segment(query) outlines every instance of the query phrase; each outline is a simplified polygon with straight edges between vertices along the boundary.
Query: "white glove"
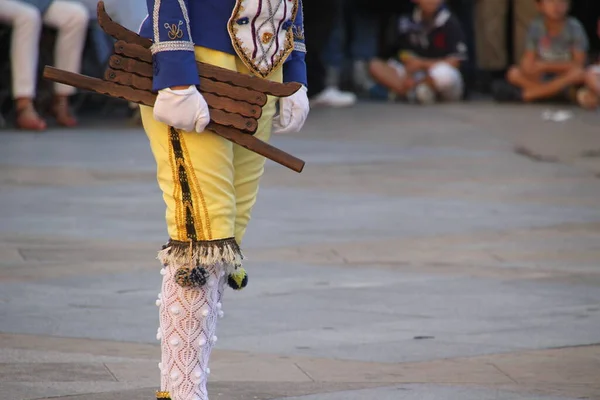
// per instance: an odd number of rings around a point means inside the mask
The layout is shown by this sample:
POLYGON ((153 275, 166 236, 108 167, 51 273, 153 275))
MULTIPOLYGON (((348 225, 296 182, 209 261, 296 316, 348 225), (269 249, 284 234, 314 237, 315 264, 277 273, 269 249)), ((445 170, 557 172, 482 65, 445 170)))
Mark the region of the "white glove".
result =
POLYGON ((180 90, 175 90, 168 88, 159 91, 154 107, 154 118, 158 121, 162 122, 177 129, 189 132, 203 132, 210 121, 210 117, 208 105, 204 98, 196 88, 192 85, 186 89, 180 90))
POLYGON ((280 99, 280 107, 279 114, 274 116, 273 125, 273 133, 277 134, 292 133, 300 131, 306 120, 310 109, 309 102, 307 95, 307 88, 303 85, 299 90, 290 96, 280 99))

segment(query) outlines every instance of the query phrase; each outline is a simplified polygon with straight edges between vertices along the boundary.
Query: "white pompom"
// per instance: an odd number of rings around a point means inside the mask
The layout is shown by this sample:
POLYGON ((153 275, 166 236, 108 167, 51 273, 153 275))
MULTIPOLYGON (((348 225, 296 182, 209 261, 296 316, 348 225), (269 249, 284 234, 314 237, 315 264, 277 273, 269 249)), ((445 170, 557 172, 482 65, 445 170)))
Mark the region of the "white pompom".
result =
POLYGON ((179 373, 177 371, 173 371, 170 376, 173 380, 175 380, 179 377, 179 373))
POLYGON ((204 338, 200 338, 199 340, 199 344, 200 346, 204 346, 206 344, 206 340, 204 338))
POLYGON ((157 307, 158 306, 161 306, 162 302, 161 299, 157 299, 155 303, 157 307))
POLYGON ((218 339, 216 335, 211 338, 212 343, 216 343, 218 339))
POLYGON ((209 311, 207 308, 203 308, 201 312, 202 316, 206 317, 207 315, 208 317, 209 311))
POLYGON ((223 318, 224 316, 224 312, 222 311, 218 311, 218 314, 219 318, 223 318))
POLYGON ((219 301, 216 305, 217 309, 221 309, 222 307, 222 303, 220 302, 219 301))
POLYGON ((172 306, 170 310, 174 315, 178 315, 180 312, 180 308, 177 306, 172 306))
POLYGON ((170 340, 170 344, 173 346, 177 347, 180 343, 179 339, 177 338, 173 338, 170 340))
POLYGON ((164 276, 164 274, 165 276, 167 272, 165 268, 163 268, 160 270, 160 274, 164 276))
POLYGON ((206 373, 208 376, 211 372, 210 368, 206 368, 206 373))
POLYGON ((157 340, 161 340, 162 338, 162 334, 159 330, 156 335, 156 338, 157 340))

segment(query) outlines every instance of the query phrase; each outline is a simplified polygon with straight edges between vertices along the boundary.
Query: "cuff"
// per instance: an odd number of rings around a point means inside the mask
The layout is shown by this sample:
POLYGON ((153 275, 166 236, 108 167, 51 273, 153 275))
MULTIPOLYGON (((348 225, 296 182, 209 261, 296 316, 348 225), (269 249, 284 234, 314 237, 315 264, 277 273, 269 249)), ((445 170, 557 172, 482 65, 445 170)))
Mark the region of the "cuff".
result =
POLYGON ((304 53, 301 53, 301 55, 297 55, 295 50, 290 57, 290 59, 284 63, 283 68, 283 82, 297 82, 303 84, 304 86, 308 86, 307 79, 306 65, 304 59, 303 60, 304 53))
POLYGON ((153 57, 153 70, 154 74, 153 81, 153 90, 155 91, 174 86, 181 86, 198 85, 200 82, 194 52, 188 51, 181 51, 166 51, 155 53, 153 57))

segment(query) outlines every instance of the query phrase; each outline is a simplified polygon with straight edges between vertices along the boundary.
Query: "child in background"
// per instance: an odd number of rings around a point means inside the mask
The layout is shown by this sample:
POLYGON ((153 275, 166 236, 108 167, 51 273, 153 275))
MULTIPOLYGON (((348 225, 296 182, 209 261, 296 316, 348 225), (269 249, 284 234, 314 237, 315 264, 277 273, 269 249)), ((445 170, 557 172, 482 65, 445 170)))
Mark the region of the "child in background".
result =
MULTIPOLYGON (((577 97, 578 104, 584 108, 592 110, 597 108, 600 103, 600 58, 596 64, 589 67, 586 73, 585 80, 586 87, 577 92, 577 97)), ((598 21, 598 28, 597 33, 600 38, 600 18, 598 21)))
POLYGON ((438 99, 455 102, 463 97, 464 83, 459 69, 461 62, 467 59, 467 50, 462 29, 459 22, 445 6, 443 0, 414 0, 417 6, 411 16, 403 16, 399 22, 399 35, 396 50, 397 58, 386 61, 375 59, 370 64, 370 73, 379 84, 371 89, 371 96, 376 97, 404 97, 422 104, 432 103, 438 99))
POLYGON ((507 73, 507 80, 510 85, 503 82, 496 84, 493 89, 494 97, 497 101, 517 101, 532 102, 538 100, 551 99, 583 83, 585 74, 584 69, 589 45, 587 36, 582 25, 577 19, 568 16, 570 0, 535 0, 540 14, 530 25, 526 46, 526 51, 519 65, 512 66, 507 73))

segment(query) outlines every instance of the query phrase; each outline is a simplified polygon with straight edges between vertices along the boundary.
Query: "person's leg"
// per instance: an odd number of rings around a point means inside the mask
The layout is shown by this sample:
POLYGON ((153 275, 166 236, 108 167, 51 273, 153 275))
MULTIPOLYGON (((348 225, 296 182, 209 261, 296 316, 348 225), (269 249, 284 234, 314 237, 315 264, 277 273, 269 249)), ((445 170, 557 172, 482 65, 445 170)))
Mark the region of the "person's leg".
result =
MULTIPOLYGON (((508 62, 506 40, 506 17, 508 13, 508 0, 478 0, 475 5, 476 21, 476 49, 478 65, 480 69, 487 71, 496 71, 506 69, 508 62)), ((534 3, 534 0, 519 1, 524 2, 529 2, 534 3)))
MULTIPOLYGON (((72 72, 80 72, 84 46, 87 38, 87 29, 89 21, 89 15, 88 11, 84 5, 75 2, 64 0, 54 0, 44 15, 43 21, 50 26, 58 29, 58 35, 56 40, 55 57, 56 68, 72 72)), ((74 94, 76 90, 74 87, 57 83, 55 87, 56 100, 53 107, 53 111, 59 124, 70 127, 75 126, 77 122, 69 110, 68 101, 68 97, 74 94)))
POLYGON ((19 1, 3 0, 0 3, 0 20, 12 26, 11 51, 12 92, 15 102, 17 117, 16 123, 19 128, 38 131, 46 129, 46 124, 36 112, 33 103, 36 93, 36 77, 39 53, 39 39, 42 27, 42 21, 40 13, 35 7, 19 1))
POLYGON ((523 96, 523 91, 526 89, 531 89, 542 84, 543 76, 536 74, 531 74, 523 71, 521 67, 515 65, 510 67, 506 75, 506 80, 498 81, 494 82, 492 86, 492 93, 495 100, 501 102, 520 102, 524 101, 523 96))
POLYGON ((446 63, 437 63, 428 71, 435 90, 439 95, 442 100, 449 101, 457 101, 462 98, 464 90, 464 83, 459 70, 446 63))
POLYGON ((369 71, 374 80, 396 94, 401 96, 405 95, 410 88, 406 86, 407 80, 407 72, 401 63, 394 60, 386 61, 378 59, 373 59, 369 65, 369 71))
MULTIPOLYGON (((233 158, 233 143, 209 131, 199 133, 178 131, 154 120, 152 108, 141 106, 142 121, 157 165, 157 177, 167 208, 166 215, 168 231, 171 240, 159 254, 159 259, 164 264, 162 292, 157 302, 159 306, 160 324, 158 335, 161 340, 161 396, 168 392, 172 400, 191 399, 207 400, 206 382, 210 370, 208 366, 210 353, 215 341, 216 320, 221 312, 220 301, 225 281, 229 282, 231 275, 241 270, 241 251, 234 237, 236 213, 233 158)), ((236 69, 235 56, 204 48, 196 48, 196 58, 200 61, 232 70, 236 69)))
POLYGON ((333 24, 335 20, 337 7, 336 0, 323 0, 318 2, 313 2, 307 1, 303 2, 304 23, 305 31, 305 40, 307 48, 306 60, 308 80, 308 94, 309 98, 323 91, 326 87, 325 83, 326 71, 322 56, 325 47, 330 36, 333 24))
POLYGON ((340 87, 341 73, 344 61, 345 25, 345 20, 343 10, 343 0, 336 0, 336 13, 330 34, 322 53, 322 59, 326 67, 325 87, 340 87))
MULTIPOLYGON (((259 189, 259 183, 264 171, 265 159, 264 157, 242 147, 234 144, 233 149, 234 181, 234 186, 236 201, 235 232, 236 243, 241 244, 251 217, 252 209, 256 201, 259 189)), ((268 96, 268 103, 263 107, 261 117, 258 121, 258 127, 254 136, 263 141, 268 142, 271 136, 273 117, 276 112, 276 105, 278 98, 268 96)), ((272 74, 268 79, 278 82, 282 82, 283 78, 281 69, 272 74)), ((239 59, 237 62, 237 70, 241 73, 248 73, 247 69, 239 59)))
POLYGON ((345 107, 354 105, 357 99, 354 93, 341 91, 338 87, 341 73, 340 69, 326 65, 325 58, 326 45, 337 46, 335 51, 339 56, 343 50, 340 42, 331 36, 336 33, 333 27, 340 18, 342 2, 338 0, 324 0, 318 3, 303 2, 306 46, 307 50, 306 58, 308 87, 308 96, 312 106, 345 107))
POLYGON ((379 22, 376 14, 363 9, 359 7, 355 7, 349 10, 351 23, 353 30, 350 43, 350 49, 353 62, 353 82, 356 88, 362 91, 366 91, 374 85, 369 74, 369 62, 376 56, 377 50, 377 42, 379 30, 379 22))
POLYGON ((531 21, 539 14, 534 0, 530 1, 513 0, 513 30, 514 34, 513 57, 515 62, 521 59, 525 52, 527 35, 531 21))
POLYGON ((533 88, 538 86, 542 84, 542 76, 536 76, 529 74, 525 73, 520 67, 516 66, 512 66, 508 71, 506 76, 507 78, 507 82, 519 88, 524 90, 533 88))
POLYGON ((594 65, 589 67, 586 73, 585 82, 587 87, 592 91, 598 96, 600 96, 600 65, 594 65))
POLYGON ((530 102, 538 100, 552 98, 571 86, 584 83, 585 73, 581 68, 574 68, 549 80, 544 81, 540 78, 533 77, 524 73, 519 68, 513 67, 507 75, 508 82, 522 89, 521 97, 523 101, 530 102))

